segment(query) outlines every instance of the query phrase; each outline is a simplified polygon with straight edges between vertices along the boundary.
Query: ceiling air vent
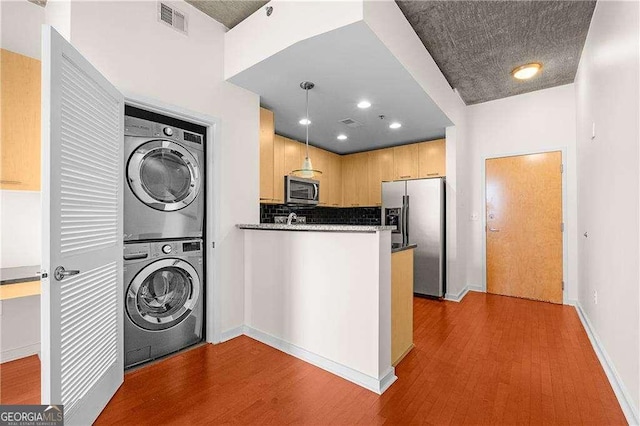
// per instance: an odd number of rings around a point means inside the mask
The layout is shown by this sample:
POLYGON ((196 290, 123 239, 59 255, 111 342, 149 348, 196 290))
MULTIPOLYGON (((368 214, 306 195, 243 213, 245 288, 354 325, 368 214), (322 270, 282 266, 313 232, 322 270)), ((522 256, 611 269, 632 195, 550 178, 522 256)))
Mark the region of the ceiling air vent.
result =
POLYGON ((364 125, 363 124, 353 119, 349 118, 344 118, 346 119, 339 120, 339 122, 347 126, 347 127, 354 128, 362 127, 364 125))
POLYGON ((188 17, 182 12, 162 2, 158 2, 158 21, 163 23, 184 34, 188 34, 188 17))

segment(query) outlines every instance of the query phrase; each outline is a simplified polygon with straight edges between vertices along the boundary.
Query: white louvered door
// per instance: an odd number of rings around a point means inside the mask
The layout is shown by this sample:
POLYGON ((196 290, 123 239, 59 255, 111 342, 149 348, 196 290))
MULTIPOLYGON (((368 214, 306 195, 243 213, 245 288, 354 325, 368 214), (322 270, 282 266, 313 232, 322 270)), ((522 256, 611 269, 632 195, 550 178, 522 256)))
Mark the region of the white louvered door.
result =
POLYGON ((50 26, 43 26, 42 80, 42 175, 43 231, 42 268, 48 275, 42 279, 41 320, 42 352, 42 404, 64 404, 65 424, 89 424, 94 421, 123 381, 123 363, 122 186, 124 100, 122 95, 76 50, 50 26), (55 273, 58 267, 64 268, 66 277, 55 273))

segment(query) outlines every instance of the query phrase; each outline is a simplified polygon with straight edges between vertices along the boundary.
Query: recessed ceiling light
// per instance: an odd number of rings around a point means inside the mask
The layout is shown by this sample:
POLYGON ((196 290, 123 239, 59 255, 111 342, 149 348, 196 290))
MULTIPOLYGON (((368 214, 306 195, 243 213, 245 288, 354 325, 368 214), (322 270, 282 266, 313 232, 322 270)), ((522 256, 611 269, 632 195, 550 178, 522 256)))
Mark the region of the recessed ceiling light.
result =
POLYGON ((533 77, 541 70, 542 66, 540 63, 531 63, 529 64, 523 65, 516 68, 511 72, 514 78, 521 80, 529 79, 533 77))
POLYGON ((370 107, 371 105, 371 103, 365 100, 362 100, 357 104, 358 108, 365 109, 370 107))
POLYGON ((389 128, 393 129, 397 129, 401 127, 402 126, 401 123, 397 122, 392 122, 389 126, 389 128))
POLYGON ((346 140, 347 138, 347 136, 343 134, 341 134, 337 136, 337 139, 340 140, 346 140))
POLYGON ((308 118, 304 118, 299 121, 299 124, 303 125, 307 125, 311 124, 310 120, 306 119, 308 118))

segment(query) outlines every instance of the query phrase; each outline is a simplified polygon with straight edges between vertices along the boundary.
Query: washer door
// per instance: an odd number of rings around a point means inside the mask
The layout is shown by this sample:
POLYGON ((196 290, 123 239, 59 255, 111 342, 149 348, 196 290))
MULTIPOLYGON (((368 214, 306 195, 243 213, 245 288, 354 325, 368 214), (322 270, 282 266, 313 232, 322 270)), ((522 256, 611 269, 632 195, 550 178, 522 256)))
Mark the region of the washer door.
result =
POLYGON ((175 326, 185 320, 192 312, 198 301, 200 290, 200 281, 196 271, 188 262, 178 259, 162 259, 148 265, 139 272, 128 287, 125 304, 128 316, 135 324, 144 329, 155 331, 164 330, 175 326))
POLYGON ((160 211, 174 211, 182 209, 194 201, 200 191, 201 183, 200 167, 195 157, 183 146, 174 142, 163 140, 154 140, 141 145, 130 156, 127 169, 127 179, 134 194, 146 205, 160 211))

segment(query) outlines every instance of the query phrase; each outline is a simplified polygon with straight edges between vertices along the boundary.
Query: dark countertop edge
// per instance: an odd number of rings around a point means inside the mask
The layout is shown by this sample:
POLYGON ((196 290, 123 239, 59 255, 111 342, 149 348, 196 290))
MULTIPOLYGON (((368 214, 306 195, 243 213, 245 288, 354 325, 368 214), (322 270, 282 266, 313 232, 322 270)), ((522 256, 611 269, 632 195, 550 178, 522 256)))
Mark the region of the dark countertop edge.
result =
POLYGON ((28 282, 40 281, 40 277, 36 276, 32 276, 34 277, 27 277, 11 279, 4 280, 0 281, 0 285, 6 285, 23 283, 28 282))
POLYGON ((396 227, 375 225, 359 225, 327 224, 312 224, 294 225, 274 224, 268 223, 266 224, 237 224, 236 227, 242 230, 291 231, 300 232, 319 232, 342 233, 372 233, 384 231, 391 231, 396 227))
POLYGON ((392 248, 392 253, 395 253, 403 251, 417 248, 417 244, 410 244, 408 245, 396 248, 392 248))
POLYGON ((38 273, 40 269, 40 265, 28 265, 28 266, 4 268, 0 268, 0 285, 16 284, 25 282, 40 281, 40 277, 38 273))

